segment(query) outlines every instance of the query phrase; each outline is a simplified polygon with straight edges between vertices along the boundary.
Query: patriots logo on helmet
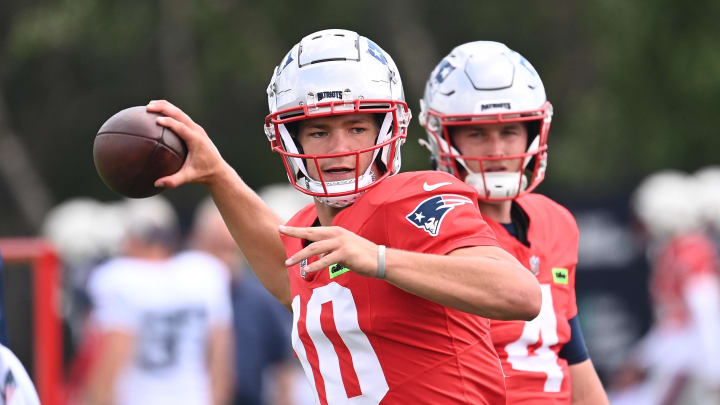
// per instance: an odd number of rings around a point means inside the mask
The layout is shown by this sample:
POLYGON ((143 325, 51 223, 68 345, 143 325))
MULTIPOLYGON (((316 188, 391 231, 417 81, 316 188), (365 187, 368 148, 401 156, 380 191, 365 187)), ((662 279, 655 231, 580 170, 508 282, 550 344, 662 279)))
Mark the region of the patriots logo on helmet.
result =
POLYGON ((456 68, 448 60, 444 60, 441 64, 437 69, 437 74, 433 77, 438 84, 443 82, 452 72, 456 68))
POLYGON ((522 56, 518 54, 520 57, 520 63, 531 75, 532 76, 538 76, 537 72, 535 70, 529 62, 522 56))
POLYGON ((281 70, 283 70, 294 60, 292 57, 292 51, 291 51, 289 52, 288 53, 287 58, 283 64, 281 70))
POLYGON ((379 47, 379 46, 372 41, 368 39, 368 53, 383 64, 383 65, 387 65, 388 63, 387 59, 384 54, 384 53, 379 47))
POLYGON ((411 213, 406 216, 406 219, 415 226, 427 232, 434 237, 438 235, 443 220, 447 213, 451 211, 454 207, 465 204, 474 204, 470 198, 461 195, 451 194, 441 194, 427 199, 421 202, 411 213))

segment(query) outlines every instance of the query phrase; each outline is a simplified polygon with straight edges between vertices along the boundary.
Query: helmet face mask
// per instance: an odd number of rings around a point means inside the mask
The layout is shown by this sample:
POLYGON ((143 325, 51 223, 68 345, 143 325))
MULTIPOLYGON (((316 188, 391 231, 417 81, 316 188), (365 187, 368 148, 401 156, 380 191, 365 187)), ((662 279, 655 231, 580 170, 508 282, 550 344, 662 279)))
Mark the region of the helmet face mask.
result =
POLYGON ((516 198, 535 189, 544 178, 547 162, 547 141, 552 115, 552 105, 546 100, 543 86, 537 73, 523 57, 500 43, 481 41, 457 46, 431 73, 421 105, 420 123, 425 127, 428 137, 427 142, 423 142, 430 151, 438 170, 448 172, 474 186, 481 200, 498 201, 516 198), (528 145, 524 153, 502 156, 465 155, 454 146, 451 129, 464 126, 511 123, 524 123, 527 128, 538 128, 536 133, 528 133, 528 145), (514 172, 486 172, 484 168, 487 162, 497 161, 522 160, 522 170, 514 172), (479 167, 474 172, 469 166, 479 167))
POLYGON ((275 71, 268 87, 268 99, 270 112, 265 121, 265 131, 273 150, 281 154, 291 184, 297 189, 331 206, 342 207, 352 204, 362 193, 384 179, 400 171, 400 146, 404 143, 411 116, 403 95, 399 74, 391 57, 369 39, 347 30, 325 30, 307 36, 289 52, 275 71), (320 155, 306 154, 289 127, 303 120, 349 114, 379 114, 382 118, 379 132, 374 144, 368 148, 320 155), (355 175, 348 180, 325 181, 320 166, 323 159, 339 158, 352 155, 355 160, 355 175), (373 153, 371 165, 361 173, 360 165, 361 156, 373 153), (309 173, 310 164, 319 178, 312 178, 309 173))

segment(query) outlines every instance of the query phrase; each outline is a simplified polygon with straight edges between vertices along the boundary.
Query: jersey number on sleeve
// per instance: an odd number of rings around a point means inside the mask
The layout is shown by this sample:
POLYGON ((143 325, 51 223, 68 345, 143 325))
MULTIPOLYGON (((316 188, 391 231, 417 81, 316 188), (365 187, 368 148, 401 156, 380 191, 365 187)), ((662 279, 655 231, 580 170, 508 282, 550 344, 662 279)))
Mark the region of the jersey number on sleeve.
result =
POLYGON ((542 298, 541 310, 538 316, 531 321, 525 322, 521 337, 514 342, 508 344, 505 349, 508 355, 508 360, 513 369, 523 371, 543 372, 547 375, 544 387, 544 392, 559 392, 564 376, 556 354, 550 347, 558 343, 557 322, 554 310, 550 284, 541 284, 542 298), (534 350, 534 354, 530 355, 528 347, 537 343, 542 335, 542 345, 534 350))
MULTIPOLYGON (((350 289, 333 282, 315 289, 307 303, 302 303, 299 295, 292 300, 293 317, 292 344, 316 396, 319 396, 315 378, 304 345, 299 336, 299 330, 305 329, 317 354, 316 369, 320 371, 321 379, 324 384, 326 401, 328 405, 340 404, 371 405, 379 404, 389 388, 377 356, 366 335, 359 327, 357 308, 350 289), (341 357, 334 345, 344 345, 349 353, 349 361, 356 376, 360 391, 350 397, 341 373, 341 357), (332 306, 333 319, 321 321, 321 314, 328 304, 332 306), (341 341, 334 343, 323 330, 335 329, 341 341), (302 304, 305 304, 305 328, 298 328, 302 304), (328 326, 328 320, 334 325, 328 326)), ((317 397, 318 403, 322 402, 317 397)))

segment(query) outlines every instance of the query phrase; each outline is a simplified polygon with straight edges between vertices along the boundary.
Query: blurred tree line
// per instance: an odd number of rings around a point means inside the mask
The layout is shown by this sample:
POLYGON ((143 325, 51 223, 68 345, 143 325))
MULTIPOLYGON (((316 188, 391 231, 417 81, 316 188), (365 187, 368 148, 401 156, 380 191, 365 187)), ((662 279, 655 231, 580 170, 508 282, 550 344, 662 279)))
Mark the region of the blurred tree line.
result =
MULTIPOLYGON (((720 31, 716 21, 720 13, 720 2, 707 0, 691 2, 659 0, 649 2, 552 0, 539 2, 369 0, 361 2, 319 2, 202 0, 3 0, 0 4, 0 236, 34 234, 48 208, 68 198, 83 195, 105 200, 118 198, 102 184, 92 165, 92 139, 102 123, 120 109, 164 97, 179 105, 207 130, 225 157, 252 187, 286 180, 279 157, 273 155, 261 128, 267 109, 265 90, 274 66, 301 37, 322 28, 347 28, 372 38, 393 56, 403 77, 407 99, 416 117, 424 83, 434 65, 457 44, 474 40, 502 41, 528 58, 539 71, 556 112, 550 136, 550 174, 542 187, 558 198, 594 198, 628 192, 647 173, 665 166, 689 170, 720 161, 716 102, 720 101, 720 31)), ((415 121, 404 151, 404 170, 427 169, 427 155, 415 141, 425 134, 415 121)), ((166 192, 183 214, 188 214, 203 192, 192 186, 166 192)))

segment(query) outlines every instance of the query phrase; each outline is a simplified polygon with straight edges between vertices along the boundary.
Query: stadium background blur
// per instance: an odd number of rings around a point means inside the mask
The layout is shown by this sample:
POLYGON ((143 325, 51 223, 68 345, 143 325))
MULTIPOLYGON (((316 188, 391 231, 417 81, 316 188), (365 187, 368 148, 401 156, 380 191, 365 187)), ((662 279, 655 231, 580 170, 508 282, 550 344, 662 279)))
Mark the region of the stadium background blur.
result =
MULTIPOLYGON (((718 162, 720 116, 715 105, 720 96, 719 25, 720 3, 708 0, 685 3, 661 0, 651 2, 550 0, 545 2, 434 1, 280 2, 169 0, 93 1, 89 0, 32 1, 6 0, 0 4, 0 238, 38 235, 47 211, 65 200, 83 196, 105 201, 119 199, 99 180, 92 162, 92 139, 102 123, 118 110, 162 97, 179 105, 206 129, 225 157, 252 188, 286 181, 280 159, 272 155, 261 127, 267 111, 265 90, 273 68, 300 37, 324 27, 353 29, 377 41, 396 60, 403 79, 407 101, 417 117, 422 87, 434 64, 455 45, 472 40, 498 40, 527 56, 542 75, 548 96, 556 109, 549 139, 549 173, 539 190, 572 209, 582 230, 577 288, 581 320, 593 359, 603 379, 607 379, 622 362, 629 348, 648 328, 651 320, 647 294, 647 265, 642 246, 634 237, 629 195, 644 176, 666 167, 690 171, 718 162)), ((427 154, 416 141, 425 135, 414 118, 403 154, 403 171, 428 169, 427 154)), ((179 211, 184 230, 189 226, 193 209, 205 194, 201 188, 192 186, 164 193, 179 211)), ((16 288, 4 298, 10 322, 15 309, 29 306, 29 298, 16 288)), ((8 274, 6 284, 20 276, 8 274)))

